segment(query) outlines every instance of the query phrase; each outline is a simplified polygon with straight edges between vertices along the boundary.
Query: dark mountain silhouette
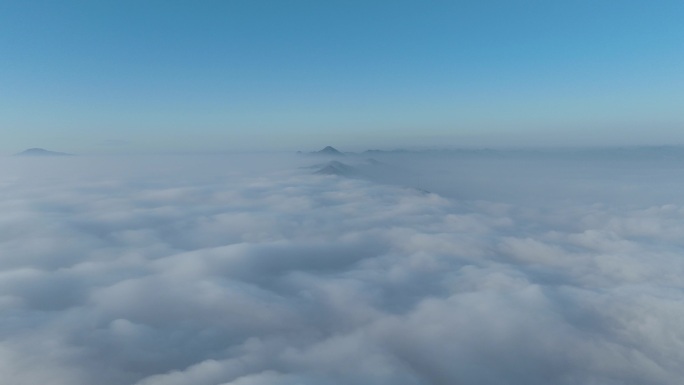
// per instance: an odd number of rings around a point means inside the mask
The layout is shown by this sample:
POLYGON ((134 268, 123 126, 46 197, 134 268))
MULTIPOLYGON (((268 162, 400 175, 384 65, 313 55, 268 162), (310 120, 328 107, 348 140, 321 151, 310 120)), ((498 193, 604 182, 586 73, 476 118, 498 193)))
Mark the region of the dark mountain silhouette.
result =
POLYGON ((65 153, 46 150, 41 148, 30 148, 14 155, 21 156, 39 156, 37 157, 44 156, 72 156, 72 154, 65 153))
POLYGON ((331 146, 326 146, 325 148, 319 151, 313 152, 311 153, 317 155, 338 156, 344 156, 344 154, 333 147, 331 146))
POLYGON ((352 177, 359 176, 359 170, 354 167, 338 161, 330 161, 317 171, 313 174, 326 175, 335 175, 348 177, 352 177))

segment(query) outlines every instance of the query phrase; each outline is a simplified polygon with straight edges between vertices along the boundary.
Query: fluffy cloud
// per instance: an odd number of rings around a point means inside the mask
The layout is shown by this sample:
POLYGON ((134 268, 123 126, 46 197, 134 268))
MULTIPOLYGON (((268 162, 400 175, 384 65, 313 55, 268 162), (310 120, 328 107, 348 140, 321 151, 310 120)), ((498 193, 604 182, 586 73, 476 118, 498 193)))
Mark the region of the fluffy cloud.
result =
MULTIPOLYGON (((684 373, 684 326, 683 261, 681 257, 684 203, 631 184, 631 175, 616 175, 607 183, 600 171, 580 178, 583 165, 563 179, 554 167, 536 168, 531 178, 527 160, 518 170, 507 160, 498 160, 506 177, 491 158, 483 162, 439 159, 388 159, 409 170, 412 181, 421 173, 424 187, 439 193, 332 176, 311 175, 294 159, 246 157, 106 159, 12 160, 2 176, 0 238, 0 379, 15 384, 259 385, 264 384, 678 384, 684 373), (601 186, 615 193, 629 184, 634 197, 614 201, 586 193, 601 186), (539 177, 549 182, 549 191, 540 187, 539 177)), ((651 180, 652 185, 670 186, 671 180, 651 180)))

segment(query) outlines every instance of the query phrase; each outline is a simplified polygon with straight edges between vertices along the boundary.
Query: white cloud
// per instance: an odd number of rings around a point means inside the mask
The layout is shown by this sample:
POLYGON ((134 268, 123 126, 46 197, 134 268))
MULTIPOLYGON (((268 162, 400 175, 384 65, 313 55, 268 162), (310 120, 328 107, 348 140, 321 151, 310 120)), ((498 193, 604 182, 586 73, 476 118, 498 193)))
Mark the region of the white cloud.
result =
POLYGON ((192 385, 239 384, 678 384, 684 373, 680 363, 684 361, 682 225, 684 202, 639 190, 635 197, 616 200, 587 199, 585 192, 598 186, 620 190, 628 176, 614 175, 615 184, 590 175, 579 193, 570 186, 578 179, 557 177, 554 168, 535 167, 535 179, 548 175, 553 188, 547 191, 505 160, 505 179, 489 160, 482 165, 441 159, 438 179, 431 160, 402 159, 412 178, 421 171, 439 195, 403 187, 335 177, 309 175, 289 159, 260 161, 248 156, 237 158, 144 158, 129 160, 83 158, 41 162, 12 160, 14 167, 4 171, 0 243, 0 377, 14 384, 192 385), (454 199, 494 187, 498 201, 454 199))

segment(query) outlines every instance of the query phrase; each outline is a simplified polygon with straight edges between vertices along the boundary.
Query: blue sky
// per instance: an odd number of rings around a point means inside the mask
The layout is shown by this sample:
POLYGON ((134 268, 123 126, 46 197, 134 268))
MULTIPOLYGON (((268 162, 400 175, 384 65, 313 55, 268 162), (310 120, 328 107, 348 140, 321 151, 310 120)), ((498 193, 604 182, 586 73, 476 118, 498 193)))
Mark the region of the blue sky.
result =
POLYGON ((82 153, 308 149, 330 144, 347 149, 406 147, 616 145, 643 144, 684 144, 684 1, 548 1, 304 1, 158 1, 148 0, 90 1, 0 1, 0 152, 13 153, 32 146, 82 153))

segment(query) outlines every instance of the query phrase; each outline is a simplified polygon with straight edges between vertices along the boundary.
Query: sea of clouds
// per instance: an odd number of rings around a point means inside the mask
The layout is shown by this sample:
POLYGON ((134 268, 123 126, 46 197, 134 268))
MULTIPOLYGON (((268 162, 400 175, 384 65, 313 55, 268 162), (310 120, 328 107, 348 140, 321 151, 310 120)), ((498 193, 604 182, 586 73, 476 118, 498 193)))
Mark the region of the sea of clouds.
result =
POLYGON ((307 166, 321 161, 307 156, 267 155, 120 157, 2 158, 0 165, 0 382, 15 385, 283 385, 370 384, 374 385, 483 384, 548 385, 681 384, 684 369, 684 160, 641 156, 638 151, 632 156, 594 157, 583 154, 374 154, 388 170, 379 180, 313 174, 307 166))

